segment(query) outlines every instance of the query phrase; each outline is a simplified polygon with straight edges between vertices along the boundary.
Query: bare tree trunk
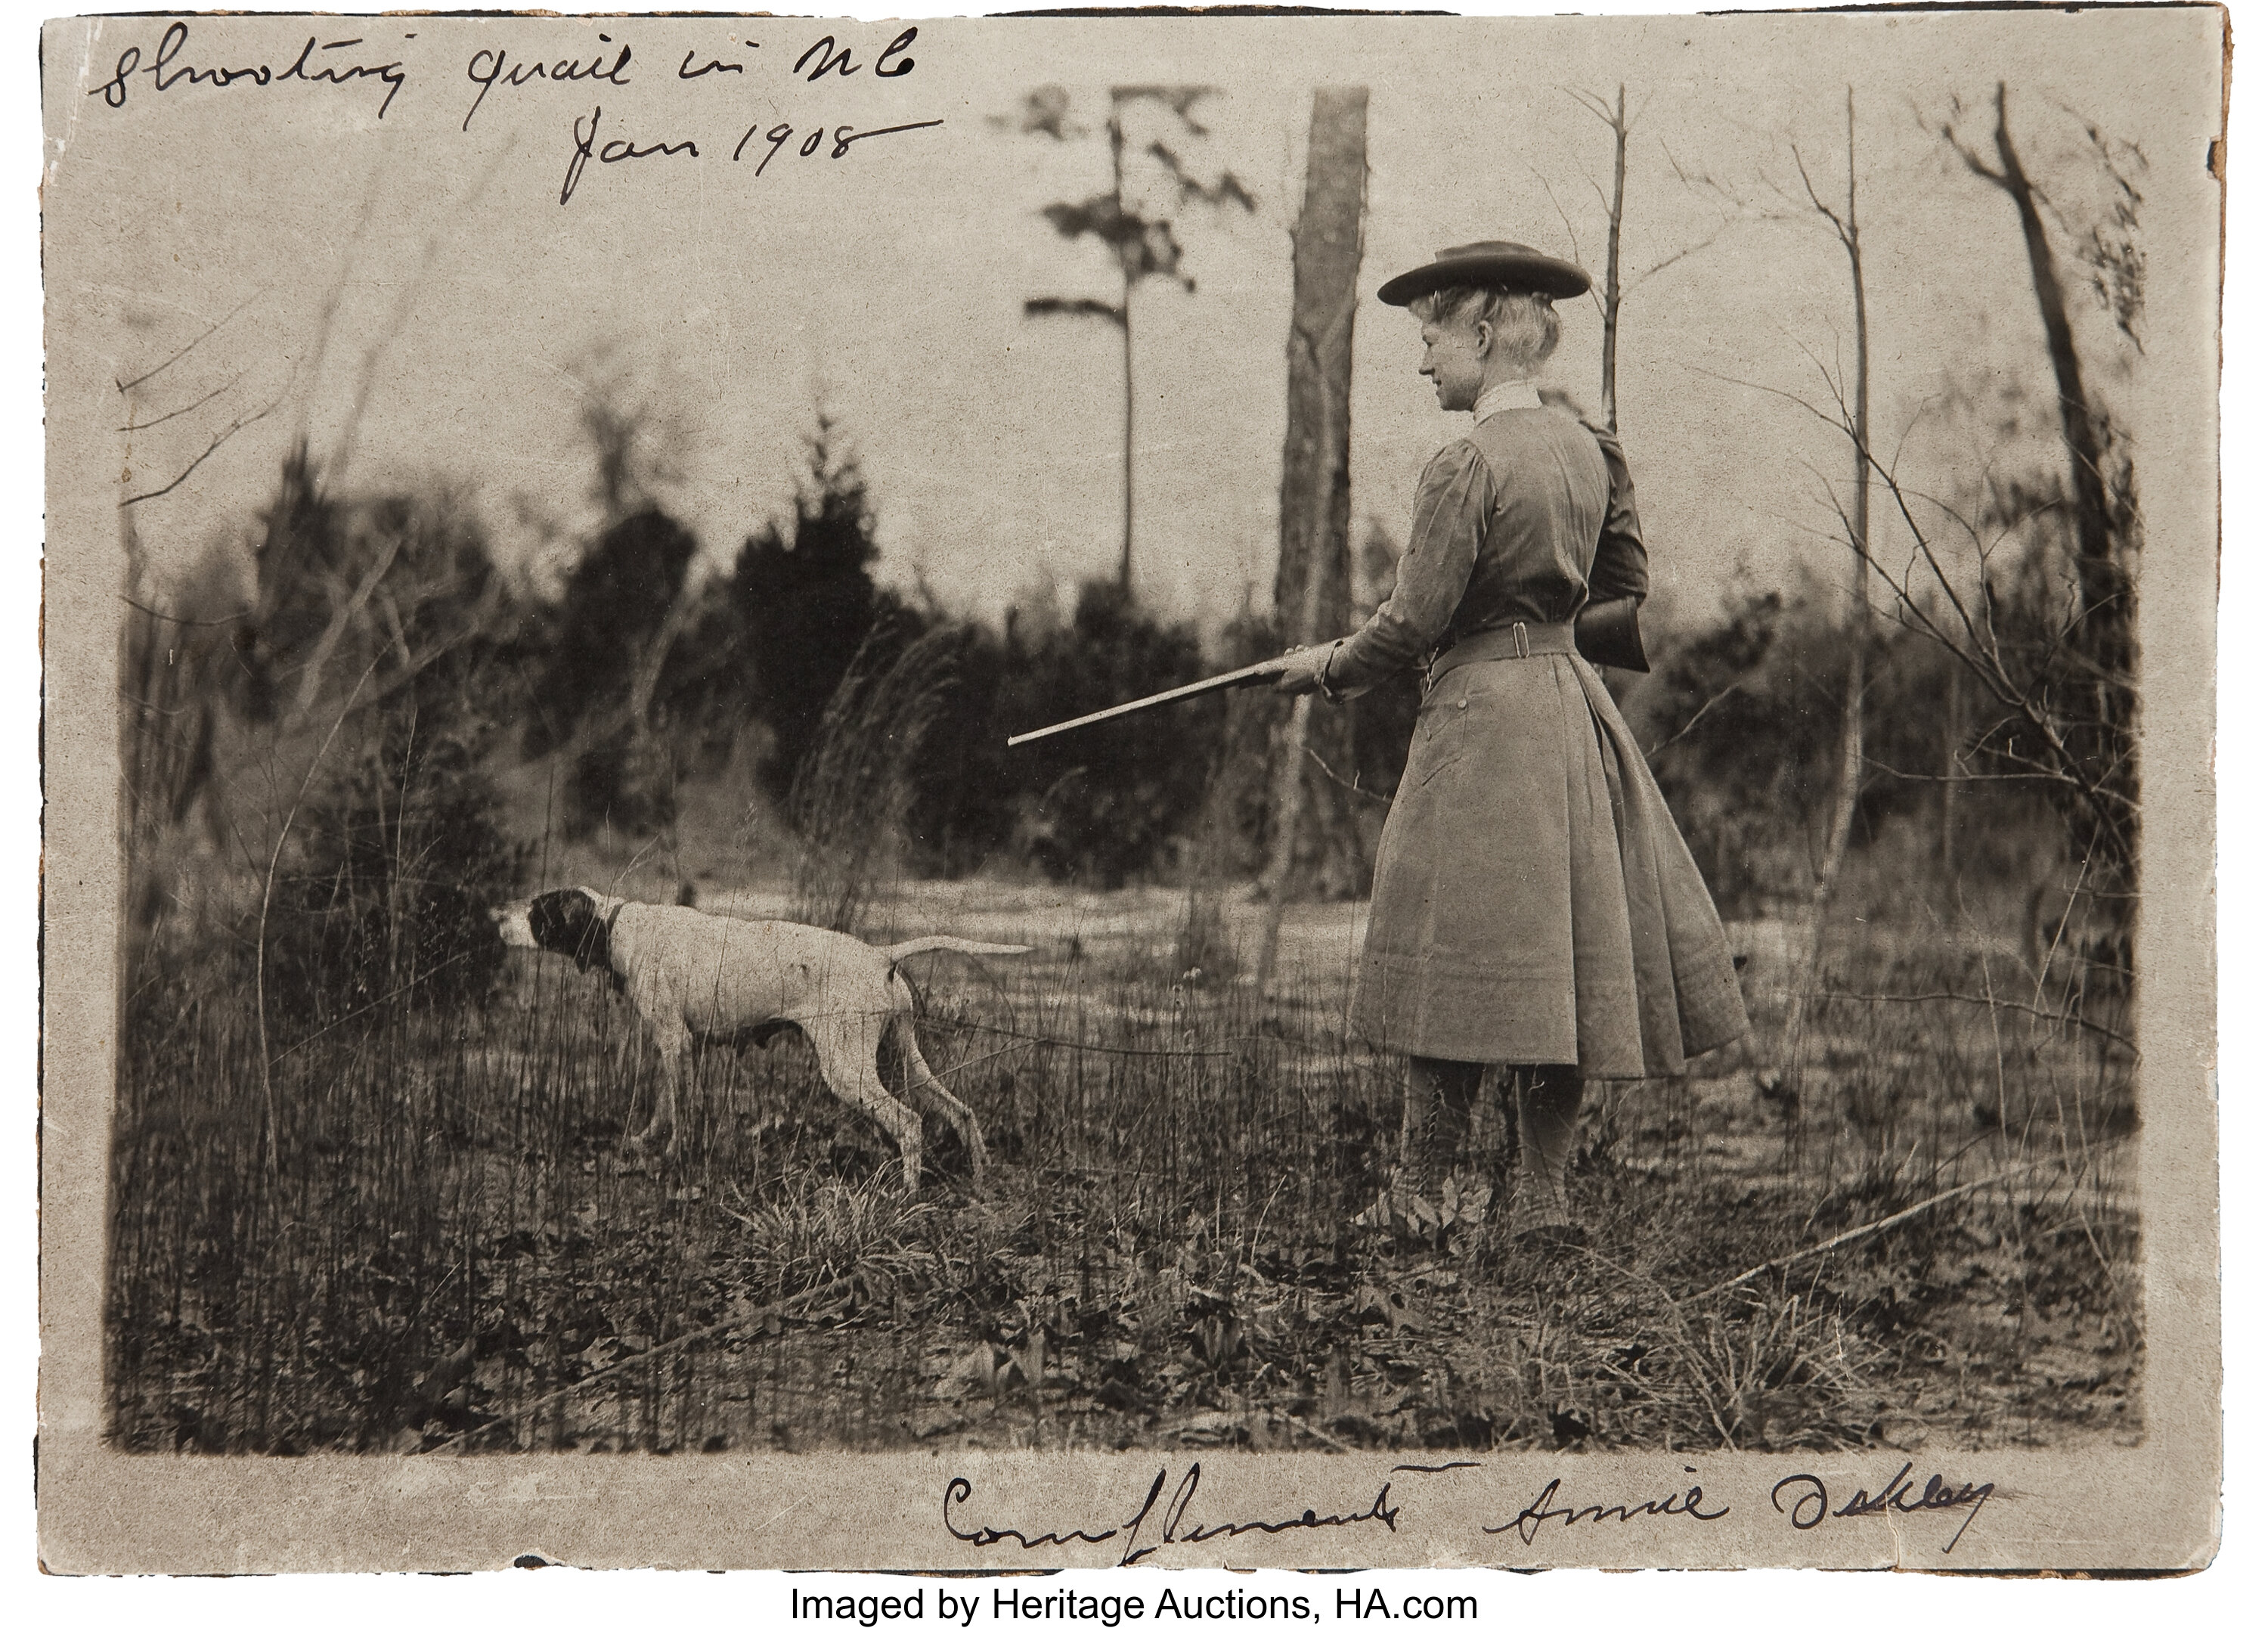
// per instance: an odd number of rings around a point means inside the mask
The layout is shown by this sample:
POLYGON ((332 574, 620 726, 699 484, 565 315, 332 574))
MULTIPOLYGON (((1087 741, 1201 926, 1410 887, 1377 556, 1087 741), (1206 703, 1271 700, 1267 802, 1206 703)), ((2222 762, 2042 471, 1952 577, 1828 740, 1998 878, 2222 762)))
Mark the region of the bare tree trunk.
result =
POLYGON ((1804 954, 1798 963, 1780 1048, 1780 1079, 1786 1087, 1799 1083, 1804 1022, 1818 976, 1828 907, 1846 855, 1864 768, 1863 708, 1870 578, 1869 342, 1855 180, 1855 95, 1846 85, 1846 150, 1848 184, 1845 208, 1839 215, 1813 195, 1814 203, 1834 226, 1848 258, 1853 292, 1857 357, 1852 424, 1853 488, 1848 526, 1853 556, 1852 593, 1846 615, 1847 656, 1838 745, 1836 789, 1807 923, 1804 954))
POLYGON ((1613 189, 1609 216, 1602 301, 1603 328, 1601 410, 1608 432, 1617 434, 1616 368, 1619 307, 1621 299, 1620 258, 1629 124, 1626 115, 1626 86, 1618 84, 1614 117, 1609 122, 1615 139, 1613 189))
MULTIPOLYGON (((1123 247, 1119 255, 1123 278, 1121 313, 1123 408, 1122 430, 1122 549, 1118 571, 1118 586, 1123 595, 1131 597, 1135 464, 1133 352, 1131 339, 1131 300, 1136 273, 1123 247)), ((1120 109, 1115 96, 1108 123, 1108 136, 1112 165, 1112 195, 1122 212, 1124 206, 1124 136, 1120 109)))
MULTIPOLYGON (((1276 620, 1285 637, 1301 645, 1336 636, 1346 626, 1351 601, 1349 525, 1349 393, 1366 179, 1367 90, 1319 90, 1314 97, 1305 199, 1293 240, 1294 311, 1288 346, 1289 409, 1279 506, 1279 563, 1275 588, 1276 620)), ((1275 764, 1270 853, 1260 880, 1267 902, 1256 972, 1263 992, 1272 984, 1281 923, 1304 826, 1314 829, 1319 871, 1352 872, 1360 862, 1351 808, 1306 792, 1321 771, 1310 771, 1309 748, 1317 715, 1311 696, 1295 700, 1275 764)), ((1327 753, 1343 757, 1351 737, 1343 713, 1326 712, 1322 733, 1327 753)), ((1324 874, 1320 880, 1334 891, 1352 884, 1354 876, 1324 874)))
POLYGON ((2103 475, 2104 450, 2084 383, 2065 294, 2048 244, 2036 190, 2021 164, 2008 126, 2006 83, 1997 91, 1995 143, 2002 167, 1999 174, 1979 171, 2005 191, 2017 208, 2057 385, 2080 529, 2080 569, 2089 611, 2109 607, 2121 598, 2121 584, 2107 573, 2115 528, 2103 475))
POLYGON ((1121 322, 1123 396, 1123 474, 1122 549, 1117 578, 1120 593, 1131 598, 1134 527, 1135 434, 1134 427, 1135 394, 1132 374, 1131 312, 1132 280, 1127 279, 1123 298, 1125 320, 1121 322))
POLYGON ((2089 702, 2083 727, 2066 735, 2077 766, 2094 781, 2079 788, 2094 819, 2115 827, 2108 851, 2121 857, 2110 888, 2123 919, 2133 885, 2130 861, 2135 836, 2130 814, 2138 795, 2132 767, 2134 631, 2132 583, 2122 550, 2132 530, 2130 493, 2115 492, 2105 473, 2109 447, 2103 423, 2086 389, 2066 298, 2046 234, 2037 190, 2022 165, 2009 127, 2006 82, 1996 90, 1994 140, 1998 169, 1960 141, 1948 123, 1941 133, 1974 173, 2003 191, 2016 207, 2056 382, 2075 510, 2080 608, 2067 642, 2089 702))

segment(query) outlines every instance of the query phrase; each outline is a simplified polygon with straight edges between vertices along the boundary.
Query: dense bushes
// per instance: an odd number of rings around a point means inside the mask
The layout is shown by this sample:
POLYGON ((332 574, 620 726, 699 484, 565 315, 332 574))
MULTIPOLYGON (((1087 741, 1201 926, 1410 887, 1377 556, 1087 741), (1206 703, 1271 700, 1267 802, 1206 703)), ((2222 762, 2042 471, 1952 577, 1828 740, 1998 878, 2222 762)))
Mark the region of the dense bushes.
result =
POLYGON ((1001 634, 972 625, 961 632, 959 683, 921 770, 927 792, 915 807, 913 832, 924 865, 935 871, 963 870, 996 853, 1024 859, 1051 877, 1114 886, 1167 869, 1198 813, 1217 748, 1222 703, 1210 700, 1152 712, 1014 749, 1005 747, 1008 736, 1194 681, 1211 668, 1193 628, 1159 622, 1113 581, 1083 584, 1070 620, 1012 615, 1001 634))
POLYGON ((729 681, 770 730, 770 748, 758 769, 761 784, 776 798, 786 794, 818 733, 828 704, 870 635, 896 610, 895 601, 872 581, 874 522, 860 465, 836 445, 833 423, 823 415, 808 445, 806 467, 790 526, 772 522, 747 539, 721 586, 739 658, 729 681))
MULTIPOLYGON (((1824 816, 1835 779, 1846 633, 1834 622, 1832 596, 1751 592, 1728 600, 1715 624, 1671 644, 1651 678, 1631 687, 1624 709, 1719 906, 1735 915, 1773 914, 1809 896, 1821 837, 1813 826, 1824 816)), ((2035 839, 2051 811, 1995 754, 1992 719, 1970 678, 1940 645, 1919 630, 1879 617, 1868 625, 1863 729, 1865 768, 1852 836, 1861 851, 1901 821, 1926 825, 1948 877, 1959 874, 1962 852, 1983 852, 2008 825, 2035 839)))

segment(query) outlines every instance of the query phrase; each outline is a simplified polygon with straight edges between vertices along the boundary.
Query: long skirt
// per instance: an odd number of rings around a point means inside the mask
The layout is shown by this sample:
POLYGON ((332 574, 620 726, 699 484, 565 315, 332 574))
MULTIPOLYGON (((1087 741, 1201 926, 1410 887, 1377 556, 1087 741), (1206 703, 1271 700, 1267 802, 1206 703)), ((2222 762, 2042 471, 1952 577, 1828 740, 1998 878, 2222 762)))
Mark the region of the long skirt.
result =
POLYGON ((1729 947, 1708 891, 1636 743, 1594 669, 1570 654, 1467 662, 1441 674, 1421 707, 1405 770, 1381 836, 1352 1021, 1355 1033, 1385 1050, 1448 1059, 1577 1066, 1586 1078, 1625 1079, 1680 1074, 1689 1060, 1744 1033, 1748 1020, 1729 947))

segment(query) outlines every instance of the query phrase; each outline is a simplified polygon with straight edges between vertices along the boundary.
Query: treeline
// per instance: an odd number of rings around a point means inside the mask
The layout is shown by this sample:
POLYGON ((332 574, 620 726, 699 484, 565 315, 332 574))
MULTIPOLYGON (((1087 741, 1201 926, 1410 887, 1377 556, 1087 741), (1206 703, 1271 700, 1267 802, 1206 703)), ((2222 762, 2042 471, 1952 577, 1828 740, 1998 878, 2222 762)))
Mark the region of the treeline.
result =
MULTIPOLYGON (((226 562, 129 617, 125 751, 137 943, 146 951, 193 917, 224 924, 224 954, 266 962, 279 1012, 321 1026, 406 989, 436 998, 479 992, 497 964, 482 907, 519 883, 539 843, 558 837, 667 840, 687 789, 705 784, 775 807, 805 851, 828 917, 878 862, 929 876, 994 869, 1109 888, 1135 880, 1248 880, 1267 851, 1266 766, 1285 704, 1260 691, 1161 711, 1010 752, 1008 735, 1175 685, 1281 647, 1264 618, 1239 620, 1210 637, 1157 615, 1113 578, 1080 584, 1069 613, 1023 610, 992 626, 908 598, 875 581, 874 506, 858 462, 824 417, 813 431, 793 511, 749 534, 727 569, 703 572, 692 533, 651 501, 611 518, 549 595, 505 572, 467 505, 445 490, 335 497, 304 450, 288 458, 255 527, 250 591, 226 562), (509 806, 500 786, 535 764, 549 792, 541 819, 509 806)), ((1713 626, 1664 647, 1653 675, 1616 686, 1721 905, 1734 914, 1771 913, 1804 897, 1815 870, 1810 821, 1833 783, 1843 639, 1829 595, 1748 594, 1729 599, 1713 626)), ((2038 797, 1992 774, 1989 703, 1939 644, 1883 619, 1867 698, 1869 767, 1856 843, 1895 829, 1950 872, 2014 829, 2037 836, 2038 797)), ((1344 761, 1323 766, 1372 840, 1395 785, 1419 697, 1415 675, 1354 701, 1344 761)), ((2001 620, 2014 637, 2023 594, 2011 591, 2001 620)))
POLYGON ((674 819, 679 789, 730 776, 790 815, 823 798, 823 788, 798 785, 821 766, 831 704, 846 728, 919 733, 895 745, 894 771, 909 778, 903 858, 927 873, 960 873, 1001 855, 1053 876, 1113 886, 1167 868, 1211 771, 1217 743, 1186 715, 1111 731, 1064 748, 1008 752, 1007 734, 1203 675, 1210 657, 1195 629, 1160 620, 1111 581, 1081 584, 1069 616, 1012 612, 998 629, 916 601, 875 582, 874 511, 859 465, 824 416, 810 436, 793 512, 749 534, 727 570, 692 576, 695 539, 657 507, 622 517, 597 538, 556 602, 523 609, 521 667, 535 678, 521 750, 564 759, 563 830, 649 836, 674 819))

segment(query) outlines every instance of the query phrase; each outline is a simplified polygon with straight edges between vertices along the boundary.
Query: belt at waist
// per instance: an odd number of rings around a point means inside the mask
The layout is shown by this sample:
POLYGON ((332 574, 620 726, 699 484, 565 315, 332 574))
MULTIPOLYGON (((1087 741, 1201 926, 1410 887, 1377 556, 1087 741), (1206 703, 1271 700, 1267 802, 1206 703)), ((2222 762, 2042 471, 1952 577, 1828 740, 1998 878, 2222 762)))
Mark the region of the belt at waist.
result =
POLYGON ((1472 662, 1551 654, 1577 654, 1575 630, 1572 622, 1534 624, 1518 623, 1486 630, 1465 637, 1433 660, 1428 673, 1428 684, 1438 683, 1450 670, 1472 662))

